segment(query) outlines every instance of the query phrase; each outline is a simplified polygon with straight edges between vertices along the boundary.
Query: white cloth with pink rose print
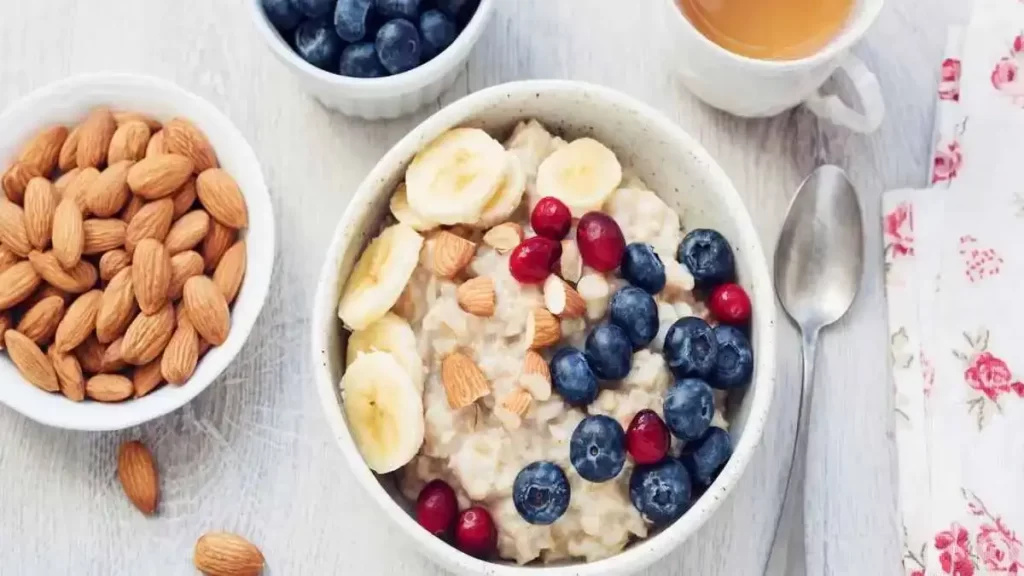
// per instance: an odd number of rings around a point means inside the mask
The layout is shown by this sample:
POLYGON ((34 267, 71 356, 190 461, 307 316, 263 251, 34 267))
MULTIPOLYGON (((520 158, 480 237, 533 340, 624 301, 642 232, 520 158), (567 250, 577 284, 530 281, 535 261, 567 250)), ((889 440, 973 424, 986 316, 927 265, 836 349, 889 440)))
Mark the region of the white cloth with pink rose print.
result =
POLYGON ((974 14, 967 28, 952 30, 940 71, 934 155, 926 189, 889 191, 883 197, 886 277, 899 473, 899 493, 904 533, 904 569, 909 576, 1008 574, 1024 576, 1024 362, 1024 164, 1024 0, 975 0, 974 14))

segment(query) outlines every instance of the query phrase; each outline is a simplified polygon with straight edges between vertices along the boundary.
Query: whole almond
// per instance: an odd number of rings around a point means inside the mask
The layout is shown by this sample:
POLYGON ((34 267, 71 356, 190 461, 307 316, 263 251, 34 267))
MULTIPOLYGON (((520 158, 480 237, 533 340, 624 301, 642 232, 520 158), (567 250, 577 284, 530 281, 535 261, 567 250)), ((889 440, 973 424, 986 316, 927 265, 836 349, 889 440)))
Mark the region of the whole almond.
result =
POLYGON ((46 298, 54 297, 58 297, 62 299, 66 306, 72 299, 70 294, 46 283, 42 283, 37 289, 29 298, 22 302, 22 307, 26 309, 34 306, 46 298))
POLYGON ((28 260, 37 274, 44 280, 55 287, 68 293, 77 294, 83 293, 94 286, 98 278, 97 270, 91 263, 85 260, 81 260, 74 266, 66 270, 62 266, 53 252, 45 252, 33 251, 29 253, 28 260))
POLYGON ((54 339, 54 346, 59 353, 68 353, 81 344, 95 331, 97 317, 103 292, 99 290, 92 290, 81 295, 72 302, 58 325, 54 339))
POLYGON ((248 215, 244 197, 234 179, 225 171, 221 169, 211 169, 200 173, 196 181, 197 195, 200 202, 210 215, 214 219, 226 226, 237 229, 246 227, 248 222, 248 215))
POLYGON ((135 398, 140 398, 149 393, 163 383, 163 377, 161 371, 161 361, 159 358, 146 364, 135 367, 132 372, 133 394, 135 398))
POLYGON ((127 182, 132 192, 145 199, 151 200, 168 196, 176 191, 190 179, 193 167, 192 162, 186 157, 174 154, 163 154, 157 156, 146 158, 136 163, 127 173, 127 182))
POLYGON ((455 410, 461 409, 490 394, 491 390, 490 384, 481 370, 470 357, 460 352, 455 352, 444 357, 441 367, 441 374, 442 384, 445 391, 449 407, 455 410))
POLYGON ((121 346, 123 342, 123 338, 119 338, 111 342, 106 348, 101 363, 101 370, 105 373, 115 373, 120 371, 128 365, 124 360, 121 350, 121 346))
POLYGON ((440 277, 451 279, 458 275, 472 260, 476 250, 476 245, 471 241, 461 237, 449 231, 441 231, 434 238, 431 267, 434 273, 440 277))
POLYGON ((83 254, 89 255, 100 254, 124 246, 126 231, 126 224, 120 218, 104 218, 102 219, 88 219, 83 222, 84 238, 83 254))
POLYGON ((492 317, 495 310, 495 293, 494 280, 488 277, 482 276, 467 281, 460 285, 456 291, 457 301, 461 308, 471 314, 481 317, 492 317))
POLYGON ((0 350, 3 350, 5 346, 3 340, 3 334, 8 330, 14 327, 10 312, 5 310, 6 311, 0 311, 0 350))
POLYGON ((210 216, 203 210, 199 209, 187 213, 173 223, 164 241, 165 246, 169 254, 173 255, 186 250, 190 250, 199 245, 209 232, 210 222, 210 216))
POLYGON ((259 549, 247 540, 235 534, 224 532, 206 533, 198 539, 195 546, 193 561, 196 568, 206 576, 257 576, 262 572, 265 560, 259 549))
POLYGON ((167 301, 171 277, 171 265, 169 256, 163 244, 154 239, 147 238, 140 241, 133 255, 133 264, 131 269, 134 293, 141 309, 144 314, 153 314, 163 308, 167 301))
POLYGON ((164 146, 164 134, 163 130, 159 130, 152 135, 147 145, 144 157, 148 158, 165 153, 164 146))
POLYGON ((62 354, 56 351, 56 347, 50 347, 47 354, 55 371, 61 393, 70 400, 78 402, 85 399, 85 380, 80 363, 74 354, 62 354))
POLYGON ((25 191, 24 206, 24 213, 26 232, 30 243, 36 248, 42 250, 50 244, 54 215, 57 204, 57 196, 53 185, 46 178, 38 177, 31 179, 25 191))
POLYGON ((226 341, 230 328, 230 317, 227 302, 223 294, 210 278, 203 276, 195 276, 186 280, 183 292, 183 301, 188 318, 201 337, 214 345, 221 345, 226 341))
POLYGON ((215 220, 211 219, 209 231, 203 240, 201 250, 204 261, 204 268, 207 273, 213 273, 224 254, 234 243, 237 235, 236 230, 223 225, 215 220))
POLYGON ((59 392, 59 386, 56 374, 50 361, 37 344, 28 337, 15 330, 7 330, 4 334, 5 346, 12 361, 24 379, 39 388, 48 392, 59 392))
POLYGON ((124 333, 137 311, 134 297, 132 273, 131 267, 125 267, 112 278, 103 292, 96 320, 96 333, 98 341, 105 344, 113 341, 124 333))
POLYGON ((2 185, 6 196, 8 200, 19 205, 23 202, 24 192, 28 183, 32 178, 42 176, 36 169, 26 164, 19 162, 15 162, 4 174, 2 181, 2 185))
POLYGON ((121 445, 118 451, 117 472, 123 491, 132 503, 142 512, 147 515, 153 514, 156 509, 159 490, 158 476, 155 463, 151 453, 140 441, 129 441, 121 445))
POLYGON ((80 130, 80 126, 73 127, 61 147, 58 157, 58 167, 60 171, 67 172, 73 169, 77 168, 77 152, 80 130))
POLYGON ((81 174, 82 169, 78 168, 74 168, 69 171, 64 173, 55 180, 53 184, 58 196, 62 198, 69 185, 81 174))
POLYGON ((162 123, 151 116, 137 112, 131 111, 115 111, 112 113, 116 123, 119 127, 132 122, 143 122, 151 132, 156 132, 162 129, 162 123))
POLYGON ((12 202, 0 200, 0 241, 9 249, 24 258, 32 248, 28 238, 23 208, 12 202))
POLYGON ((7 247, 0 244, 0 274, 21 260, 21 258, 7 247))
POLYGON ((109 109, 103 108, 97 108, 91 112, 78 129, 78 138, 76 152, 76 165, 83 168, 88 166, 101 167, 106 163, 110 142, 116 130, 116 123, 109 109))
POLYGON ((195 203, 197 198, 196 181, 194 178, 190 178, 182 187, 171 196, 174 206, 174 219, 179 218, 189 211, 195 203))
POLYGON ((46 128, 37 133, 23 148, 17 160, 32 167, 41 175, 49 175, 57 166, 60 152, 68 135, 68 129, 60 124, 46 128))
POLYGON ((157 358, 163 351, 174 332, 175 324, 175 314, 171 304, 166 304, 162 309, 151 315, 140 313, 130 324, 123 338, 121 349, 122 355, 126 362, 136 366, 148 363, 157 358))
POLYGON ((22 261, 15 264, 0 274, 0 310, 5 310, 18 304, 28 298, 39 285, 41 281, 40 275, 35 270, 32 264, 27 261, 22 261))
POLYGON ((129 200, 131 193, 127 184, 127 177, 133 162, 125 160, 110 165, 98 176, 86 190, 84 199, 86 207, 90 213, 103 218, 108 218, 117 214, 129 200))
POLYGON ((150 138, 150 129, 143 121, 134 120, 119 124, 111 140, 108 152, 108 162, 112 164, 124 160, 130 160, 134 162, 144 158, 147 144, 150 138))
POLYGON ((125 206, 120 213, 118 217, 127 224, 129 224, 143 207, 146 203, 146 201, 140 197, 132 194, 125 206))
POLYGON ((77 176, 69 183, 62 196, 62 199, 72 199, 78 204, 80 211, 84 214, 88 212, 88 206, 86 200, 88 191, 92 185, 100 177, 100 172, 94 167, 81 168, 77 176))
POLYGON ((61 266, 68 269, 73 267, 80 261, 85 245, 85 237, 83 216, 80 208, 73 198, 65 197, 56 207, 53 218, 52 235, 53 253, 61 266))
POLYGON ((164 148, 166 153, 183 155, 190 159, 197 174, 218 166, 217 157, 213 148, 203 132, 187 119, 174 118, 164 126, 164 148))
POLYGON ((65 310, 65 302, 61 296, 51 296, 40 301, 27 310, 23 315, 17 326, 16 330, 42 346, 49 342, 54 335, 65 310))
POLYGON ((128 253, 132 253, 140 240, 150 238, 163 242, 171 228, 173 217, 173 201, 168 197, 151 202, 145 203, 131 219, 126 230, 125 246, 128 253))
MULTIPOLYGON (((102 361, 105 354, 106 346, 98 342, 94 334, 74 350, 75 355, 79 362, 81 367, 84 372, 93 374, 98 373, 102 370, 102 361)), ((50 349, 56 351, 55 346, 50 349)))
POLYGON ((239 240, 226 251, 216 269, 213 276, 214 283, 220 290, 228 304, 232 304, 237 296, 244 278, 247 262, 246 244, 244 240, 239 240))
POLYGON ((101 281, 108 282, 122 270, 131 264, 131 257, 125 250, 119 249, 114 249, 103 254, 99 261, 99 273, 101 281))
POLYGON ((127 399, 132 395, 133 389, 131 381, 127 378, 121 375, 111 374, 98 374, 91 377, 86 381, 85 390, 86 396, 94 400, 101 402, 118 402, 127 399))
POLYGON ((185 282, 191 277, 203 274, 203 259, 196 251, 183 251, 171 257, 171 278, 168 290, 168 296, 172 301, 181 298, 185 282))
POLYGON ((196 367, 198 360, 199 338, 197 333, 190 321, 180 321, 164 351, 161 360, 161 374, 169 383, 178 385, 183 384, 190 378, 196 367))

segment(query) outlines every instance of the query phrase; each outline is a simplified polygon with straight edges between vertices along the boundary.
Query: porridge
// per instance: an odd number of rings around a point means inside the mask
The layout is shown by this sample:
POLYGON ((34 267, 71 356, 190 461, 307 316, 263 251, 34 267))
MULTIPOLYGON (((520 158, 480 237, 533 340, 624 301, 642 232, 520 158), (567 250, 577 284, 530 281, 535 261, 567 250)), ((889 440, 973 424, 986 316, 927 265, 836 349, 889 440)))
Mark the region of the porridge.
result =
POLYGON ((503 145, 481 130, 457 127, 438 138, 416 156, 390 201, 393 220, 364 251, 345 286, 338 312, 348 329, 347 370, 340 384, 348 424, 367 465, 377 473, 396 472, 402 494, 415 503, 419 524, 471 555, 525 562, 576 559, 591 561, 614 555, 631 542, 678 518, 714 479, 732 453, 724 407, 729 391, 746 387, 752 375, 752 351, 744 330, 750 314, 750 300, 736 283, 732 251, 724 237, 711 230, 682 231, 680 217, 600 143, 586 137, 567 143, 532 120, 521 122, 503 145))

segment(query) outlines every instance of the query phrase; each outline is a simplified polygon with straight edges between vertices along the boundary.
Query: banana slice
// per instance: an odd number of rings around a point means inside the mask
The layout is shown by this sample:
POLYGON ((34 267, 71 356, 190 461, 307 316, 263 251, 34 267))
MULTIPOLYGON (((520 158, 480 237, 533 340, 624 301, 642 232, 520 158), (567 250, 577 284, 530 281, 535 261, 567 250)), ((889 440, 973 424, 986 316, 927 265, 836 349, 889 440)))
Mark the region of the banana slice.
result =
POLYGON ((381 474, 392 472, 412 460, 423 444, 425 427, 422 398, 406 371, 391 353, 372 352, 360 355, 347 369, 340 383, 346 418, 355 442, 367 465, 374 471, 381 474))
POLYGON ((501 183, 507 167, 505 150, 500 143, 482 130, 473 128, 456 128, 440 136, 416 155, 406 172, 407 195, 409 204, 416 213, 429 220, 448 225, 463 223, 470 224, 475 223, 501 183))
POLYGON ((379 351, 390 353, 407 372, 418 391, 422 392, 424 383, 424 370, 423 363, 418 351, 418 347, 414 331, 406 320, 391 312, 364 329, 356 331, 350 335, 347 348, 346 362, 349 366, 362 354, 379 351))
POLYGON ((590 138, 580 138, 559 149, 546 158, 538 169, 537 184, 537 191, 541 197, 552 196, 564 202, 570 209, 574 217, 579 217, 588 211, 600 209, 607 198, 618 186, 622 179, 622 168, 614 153, 604 145, 590 138))
POLYGON ((440 225, 422 216, 412 209, 408 202, 406 186, 404 182, 399 184, 391 198, 390 203, 390 210, 395 218, 400 222, 408 225, 418 232, 425 232, 436 228, 440 225))
POLYGON ((507 165, 502 182, 484 208, 483 212, 475 225, 481 228, 489 228, 506 221, 519 206, 523 198, 526 186, 527 177, 519 157, 511 153, 506 153, 506 159, 507 165))
POLYGON ((346 283, 339 305, 339 316, 348 328, 355 330, 363 330, 382 317, 392 308, 402 293, 416 267, 424 240, 413 228, 406 224, 398 223, 385 229, 369 245, 360 257, 346 283))

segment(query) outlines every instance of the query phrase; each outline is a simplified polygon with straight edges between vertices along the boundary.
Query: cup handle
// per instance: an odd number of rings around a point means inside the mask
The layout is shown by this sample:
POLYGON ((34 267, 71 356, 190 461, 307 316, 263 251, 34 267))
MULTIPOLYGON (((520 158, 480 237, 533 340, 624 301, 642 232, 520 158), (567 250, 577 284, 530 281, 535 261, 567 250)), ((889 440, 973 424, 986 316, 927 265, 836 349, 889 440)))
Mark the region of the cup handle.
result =
POLYGON ((877 78, 867 67, 864 62, 852 54, 847 54, 838 67, 849 77, 858 94, 863 112, 858 112, 845 103, 836 95, 824 96, 818 91, 805 101, 806 106, 815 114, 820 117, 859 133, 869 133, 875 131, 880 125, 885 113, 885 104, 877 78))

